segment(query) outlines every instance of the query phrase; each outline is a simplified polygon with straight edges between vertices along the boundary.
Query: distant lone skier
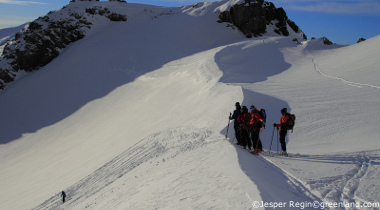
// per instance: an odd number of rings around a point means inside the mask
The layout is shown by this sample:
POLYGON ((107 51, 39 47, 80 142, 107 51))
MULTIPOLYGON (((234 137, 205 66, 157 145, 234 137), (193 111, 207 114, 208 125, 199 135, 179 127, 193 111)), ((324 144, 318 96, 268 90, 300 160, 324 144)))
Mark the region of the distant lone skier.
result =
POLYGON ((66 194, 63 190, 61 193, 61 195, 63 203, 65 202, 66 194))
POLYGON ((279 138, 281 146, 282 152, 283 155, 287 155, 286 146, 285 138, 287 134, 287 121, 289 120, 289 116, 287 114, 287 108, 283 108, 281 111, 282 116, 279 123, 280 124, 276 124, 275 122, 274 127, 276 127, 280 130, 279 134, 279 138))

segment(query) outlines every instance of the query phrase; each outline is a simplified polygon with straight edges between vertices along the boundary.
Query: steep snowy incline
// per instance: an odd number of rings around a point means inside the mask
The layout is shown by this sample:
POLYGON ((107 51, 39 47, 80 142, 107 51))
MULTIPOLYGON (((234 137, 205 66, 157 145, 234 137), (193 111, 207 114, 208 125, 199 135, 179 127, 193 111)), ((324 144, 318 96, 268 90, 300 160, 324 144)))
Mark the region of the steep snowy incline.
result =
MULTIPOLYGON (((282 67, 287 70, 266 80, 252 84, 247 82, 242 84, 245 99, 250 96, 254 99, 259 99, 259 107, 265 107, 269 117, 269 130, 262 132, 262 138, 265 149, 269 149, 272 136, 272 122, 277 123, 281 116, 279 109, 286 107, 297 116, 296 125, 293 133, 288 133, 287 148, 291 155, 288 159, 268 158, 276 165, 299 179, 305 186, 316 194, 325 202, 355 203, 372 202, 379 204, 377 195, 380 190, 378 179, 380 174, 379 159, 380 146, 378 140, 380 138, 378 130, 380 111, 378 107, 380 103, 379 81, 375 79, 380 77, 379 61, 376 57, 380 52, 380 35, 365 42, 351 46, 324 46, 319 44, 320 40, 313 40, 305 42, 301 45, 290 46, 279 49, 284 61, 282 67)), ((276 64, 268 64, 278 66, 281 59, 276 59, 276 64)), ((274 143, 278 135, 274 134, 274 143)), ((268 38, 272 41, 280 39, 268 38)), ((277 149, 275 144, 271 149, 277 149)), ((257 104, 254 100, 251 104, 257 104)))
POLYGON ((178 126, 205 127, 217 126, 220 131, 224 127, 226 117, 219 114, 229 112, 228 107, 214 104, 226 104, 226 100, 241 101, 241 89, 216 83, 221 73, 210 66, 208 57, 197 57, 187 63, 169 63, 187 56, 242 39, 239 33, 216 22, 218 14, 196 15, 197 11, 202 12, 206 11, 208 6, 195 8, 190 7, 174 8, 175 13, 170 15, 158 15, 171 8, 158 8, 147 5, 125 4, 128 22, 114 22, 107 25, 96 26, 96 31, 67 48, 57 59, 37 72, 27 75, 4 91, 0 96, 2 145, 0 147, 1 160, 0 165, 2 171, 0 181, 2 188, 0 195, 2 199, 0 207, 6 209, 27 209, 37 205, 55 193, 70 186, 94 171, 144 138, 156 132, 178 126), (145 74, 159 69, 167 64, 163 75, 153 73, 140 77, 145 74), (223 126, 218 124, 223 118, 223 126))
POLYGON ((375 139, 379 139, 379 134, 375 125, 380 123, 379 119, 375 117, 379 112, 378 105, 380 101, 380 95, 379 81, 372 79, 379 77, 379 60, 374 57, 379 53, 380 37, 375 38, 356 45, 330 50, 314 50, 307 46, 310 42, 298 48, 306 48, 297 54, 291 49, 284 50, 285 59, 293 65, 289 70, 280 75, 282 82, 276 80, 276 76, 262 87, 268 88, 272 82, 282 86, 288 80, 292 80, 292 85, 287 85, 283 90, 277 91, 276 96, 287 101, 292 110, 302 117, 297 120, 298 128, 289 144, 290 148, 294 148, 294 152, 320 154, 326 154, 340 152, 356 152, 366 150, 379 150, 379 144, 375 139), (302 60, 298 59, 301 55, 305 56, 302 60), (367 86, 357 84, 367 84, 367 86))
POLYGON ((355 86, 366 88, 380 89, 380 82, 377 77, 379 73, 380 65, 380 60, 374 58, 379 53, 380 41, 380 36, 378 36, 373 38, 357 44, 358 45, 349 46, 324 55, 317 60, 315 60, 316 68, 319 68, 326 76, 330 77, 334 77, 341 81, 351 83, 355 86))
MULTIPOLYGON (((289 146, 291 152, 300 153, 310 153, 321 154, 335 152, 354 152, 366 150, 378 149, 378 144, 374 139, 379 138, 376 126, 380 121, 375 116, 379 111, 377 107, 379 103, 379 83, 376 79, 379 75, 379 60, 375 58, 379 52, 379 36, 362 43, 351 46, 321 46, 321 40, 311 40, 298 45, 286 38, 278 37, 268 37, 249 42, 236 43, 218 53, 216 59, 220 69, 224 72, 221 81, 238 85, 243 87, 245 105, 253 104, 260 108, 267 108, 269 123, 278 122, 281 116, 279 110, 283 107, 287 107, 290 112, 298 113, 296 132, 290 135, 289 146), (345 145, 356 145, 351 147, 345 145), (245 76, 240 79, 241 75, 245 76)), ((263 133, 265 139, 271 138, 271 132, 263 133)))
MULTIPOLYGON (((147 123, 143 118, 141 122, 135 120, 130 124, 126 121, 118 121, 132 130, 143 130, 144 134, 153 133, 142 139, 132 140, 127 132, 120 134, 128 139, 128 143, 135 143, 98 169, 84 178, 67 187, 66 191, 70 196, 66 204, 62 205, 55 194, 34 209, 58 209, 62 208, 83 209, 101 209, 105 208, 120 209, 193 208, 209 209, 214 208, 221 208, 242 209, 251 208, 253 202, 261 201, 270 202, 280 201, 311 202, 318 200, 309 190, 303 187, 298 181, 287 176, 275 166, 267 161, 253 156, 246 150, 234 147, 219 133, 225 126, 227 116, 219 113, 225 113, 229 106, 218 106, 214 104, 229 104, 230 100, 241 101, 241 88, 218 83, 221 73, 213 58, 225 47, 221 47, 169 63, 159 69, 138 78, 131 84, 119 88, 101 101, 112 101, 117 98, 128 98, 127 89, 137 91, 149 89, 138 93, 145 96, 145 100, 136 104, 143 110, 155 110, 147 116, 138 112, 141 118, 147 117, 155 120, 154 124, 147 123), (133 128, 132 124, 147 126, 142 128, 133 128), (180 106, 178 113, 176 106, 180 106), (152 104, 161 108, 152 107, 152 104)), ((112 109, 116 115, 123 113, 129 116, 123 108, 112 109)), ((112 120, 119 117, 106 115, 112 120)), ((108 121, 107 126, 113 127, 108 121)), ((136 135, 136 139, 142 137, 136 135)))
MULTIPOLYGON (((85 39, 73 44, 67 49, 51 64, 42 69, 40 73, 36 73, 24 79, 22 85, 14 84, 13 90, 2 92, 3 97, 11 97, 18 100, 16 104, 6 100, 0 102, 6 115, 4 120, 0 121, 0 132, 4 133, 0 143, 6 143, 20 137, 24 133, 31 133, 43 127, 51 125, 63 119, 73 113, 88 102, 102 97, 121 85, 125 84, 146 73, 157 69, 168 62, 216 47, 233 42, 242 38, 239 33, 216 22, 218 15, 211 12, 201 16, 196 15, 197 11, 213 11, 214 6, 210 8, 206 7, 163 8, 146 5, 132 4, 121 4, 126 6, 119 8, 120 12, 124 9, 124 13, 129 17, 127 22, 111 22, 107 24, 103 21, 94 26, 85 39)), ((85 2, 78 2, 78 9, 76 3, 67 5, 78 10, 85 10, 85 2)), ((105 6, 107 2, 91 3, 87 6, 92 7, 98 4, 105 6)))

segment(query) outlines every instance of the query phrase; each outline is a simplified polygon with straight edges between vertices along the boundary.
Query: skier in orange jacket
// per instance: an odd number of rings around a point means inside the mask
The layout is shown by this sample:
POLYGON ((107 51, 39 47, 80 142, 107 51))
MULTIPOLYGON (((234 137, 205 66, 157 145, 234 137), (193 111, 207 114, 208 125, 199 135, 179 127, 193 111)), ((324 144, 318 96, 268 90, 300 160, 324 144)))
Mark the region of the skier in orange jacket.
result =
POLYGON ((276 127, 280 130, 280 134, 279 135, 282 152, 282 154, 287 155, 286 146, 285 138, 287 134, 287 121, 289 120, 289 116, 287 114, 287 108, 283 108, 281 111, 282 116, 280 120, 279 124, 276 124, 275 122, 274 127, 276 127))

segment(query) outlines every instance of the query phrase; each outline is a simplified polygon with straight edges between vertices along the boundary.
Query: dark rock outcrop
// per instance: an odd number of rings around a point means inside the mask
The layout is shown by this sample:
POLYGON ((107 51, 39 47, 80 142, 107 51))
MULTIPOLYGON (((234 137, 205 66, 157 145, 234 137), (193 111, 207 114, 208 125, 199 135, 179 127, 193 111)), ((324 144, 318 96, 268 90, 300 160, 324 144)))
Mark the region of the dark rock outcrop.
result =
POLYGON ((219 13, 219 22, 227 22, 231 23, 237 27, 244 34, 249 38, 253 36, 257 37, 263 35, 267 32, 267 26, 275 24, 276 28, 274 32, 280 35, 289 36, 288 26, 297 33, 302 33, 304 40, 306 37, 299 28, 293 21, 289 20, 283 8, 276 8, 273 3, 262 0, 245 0, 245 3, 241 4, 237 4, 231 7, 229 11, 223 11, 219 13))
POLYGON ((321 39, 322 39, 324 44, 327 45, 332 45, 333 44, 329 39, 325 37, 321 37, 321 39))
POLYGON ((4 46, 0 59, 0 82, 0 89, 4 89, 8 83, 12 82, 16 76, 18 71, 32 72, 46 65, 59 55, 62 50, 72 43, 85 37, 85 30, 91 28, 92 22, 87 20, 86 15, 97 15, 104 16, 113 21, 126 21, 127 17, 123 15, 112 13, 107 8, 97 7, 88 8, 84 13, 80 14, 73 12, 67 16, 59 19, 55 18, 50 18, 51 13, 32 22, 20 32, 16 33, 14 37, 3 44, 4 46))
POLYGON ((357 42, 358 43, 365 41, 366 41, 366 39, 362 37, 363 38, 359 38, 357 42))

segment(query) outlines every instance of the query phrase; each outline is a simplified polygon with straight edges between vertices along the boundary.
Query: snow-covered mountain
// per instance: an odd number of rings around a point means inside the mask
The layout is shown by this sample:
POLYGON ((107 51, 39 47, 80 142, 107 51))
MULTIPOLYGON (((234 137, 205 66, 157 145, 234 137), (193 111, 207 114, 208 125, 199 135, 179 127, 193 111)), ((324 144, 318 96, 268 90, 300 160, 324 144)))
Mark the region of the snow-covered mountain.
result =
MULTIPOLYGON (((1 39, 0 50, 0 91, 16 79, 19 72, 31 72, 37 70, 46 65, 59 56, 62 51, 69 45, 74 42, 83 38, 88 34, 96 30, 96 26, 109 23, 111 21, 127 21, 128 17, 131 13, 128 6, 125 1, 103 2, 102 3, 96 2, 84 1, 76 3, 73 0, 69 5, 64 7, 60 10, 52 12, 29 23, 21 30, 1 39)), ((287 36, 297 34, 296 39, 306 39, 306 37, 296 24, 288 18, 285 12, 282 8, 277 8, 271 3, 262 0, 258 1, 254 0, 244 1, 224 1, 214 12, 219 14, 219 18, 213 17, 216 21, 232 23, 226 26, 238 29, 248 37, 274 34, 287 36)), ((167 15, 171 15, 181 12, 177 9, 160 9, 156 15, 154 10, 145 8, 144 13, 150 13, 150 18, 156 18, 167 15)), ((7 29, 0 31, 0 35, 8 35, 10 31, 7 29)), ((190 6, 196 9, 200 4, 190 6)))
POLYGON ((90 15, 86 18, 91 24, 84 37, 62 48, 57 57, 37 71, 29 73, 18 72, 17 79, 0 93, 0 209, 249 209, 265 203, 269 209, 281 204, 284 208, 309 209, 318 204, 320 210, 330 204, 340 205, 339 209, 350 209, 348 205, 372 205, 378 210, 380 186, 378 178, 380 174, 378 132, 380 92, 379 72, 380 35, 352 46, 324 45, 322 39, 300 41, 304 33, 291 33, 286 37, 275 33, 249 39, 228 22, 218 23, 219 11, 226 11, 239 1, 232 0, 170 8, 115 2, 77 2, 69 4, 65 9, 50 14, 51 18, 65 11, 83 11, 87 8, 109 9, 112 13, 126 15, 127 21, 110 21, 106 16, 90 15), (265 108, 268 115, 266 128, 261 133, 264 150, 277 151, 277 133, 271 125, 281 118, 280 109, 285 107, 297 116, 294 132, 288 134, 287 143, 289 157, 273 156, 254 156, 244 149, 231 143, 234 139, 233 123, 227 127, 228 117, 237 101, 244 105, 265 108), (67 193, 67 201, 63 205, 58 194, 63 190, 67 193))

